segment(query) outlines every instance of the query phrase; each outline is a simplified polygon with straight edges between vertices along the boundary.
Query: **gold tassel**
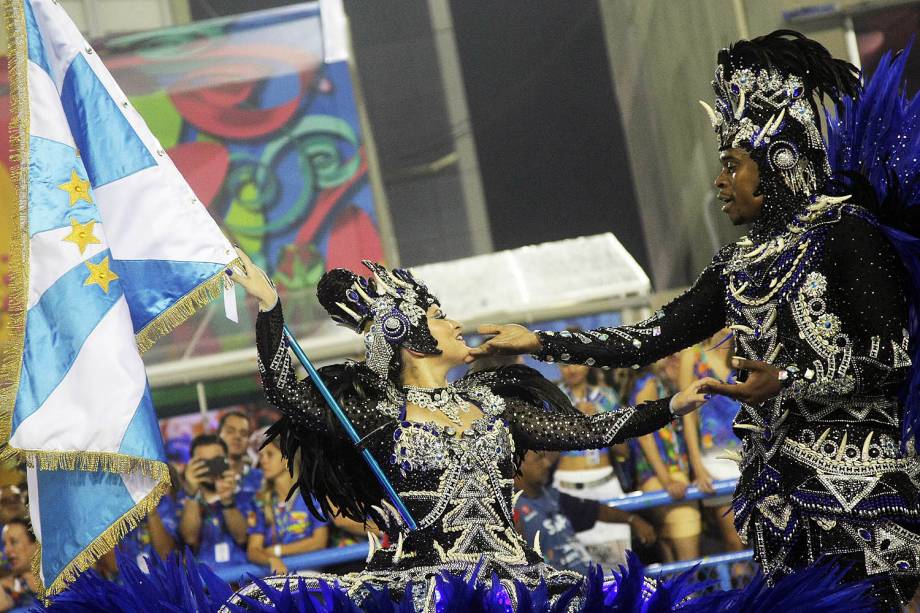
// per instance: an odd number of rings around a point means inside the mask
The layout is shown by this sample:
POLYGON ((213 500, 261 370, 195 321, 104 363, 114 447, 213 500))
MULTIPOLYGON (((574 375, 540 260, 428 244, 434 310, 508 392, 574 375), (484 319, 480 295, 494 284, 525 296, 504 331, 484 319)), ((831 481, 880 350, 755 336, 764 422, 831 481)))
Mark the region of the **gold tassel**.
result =
MULTIPOLYGON (((159 338, 167 334, 191 317, 200 308, 221 296, 226 282, 226 275, 223 269, 192 290, 159 315, 136 334, 136 343, 142 354, 151 348, 159 338)), ((238 257, 224 268, 229 268, 242 263, 238 257)))
POLYGON ((96 472, 100 471, 116 474, 128 474, 138 471, 145 476, 158 481, 169 480, 169 470, 163 462, 115 453, 107 452, 67 451, 42 451, 13 449, 7 448, 4 452, 5 458, 10 458, 43 471, 53 471, 58 470, 96 472))

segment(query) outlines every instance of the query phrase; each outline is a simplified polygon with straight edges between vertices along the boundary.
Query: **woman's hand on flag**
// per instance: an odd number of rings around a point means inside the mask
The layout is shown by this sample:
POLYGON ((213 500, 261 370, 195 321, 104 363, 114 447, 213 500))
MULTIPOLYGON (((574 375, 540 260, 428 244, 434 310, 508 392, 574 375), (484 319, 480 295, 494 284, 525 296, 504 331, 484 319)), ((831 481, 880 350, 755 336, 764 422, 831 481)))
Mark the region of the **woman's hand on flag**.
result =
POLYGON ((243 267, 235 266, 226 270, 227 274, 233 281, 238 283, 251 295, 258 298, 260 311, 269 311, 277 304, 278 296, 273 284, 266 273, 252 262, 248 255, 237 246, 236 250, 243 267))

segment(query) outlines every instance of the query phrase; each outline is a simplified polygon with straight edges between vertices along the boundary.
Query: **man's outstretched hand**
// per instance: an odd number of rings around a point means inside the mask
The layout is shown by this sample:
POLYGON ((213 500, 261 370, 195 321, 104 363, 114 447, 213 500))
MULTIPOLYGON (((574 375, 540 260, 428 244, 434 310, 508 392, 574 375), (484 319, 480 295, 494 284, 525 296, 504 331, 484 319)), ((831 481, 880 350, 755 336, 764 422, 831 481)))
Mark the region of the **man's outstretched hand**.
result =
POLYGON ((782 390, 782 386, 779 376, 779 369, 765 362, 744 359, 735 357, 731 362, 735 369, 748 371, 747 379, 742 383, 736 383, 732 384, 713 381, 704 385, 701 391, 710 394, 716 394, 730 397, 750 405, 757 405, 779 394, 782 390))
POLYGON ((517 355, 538 352, 541 348, 541 344, 537 335, 526 328, 518 324, 498 325, 487 324, 478 327, 478 333, 491 336, 480 345, 470 351, 470 355, 476 358, 494 355, 517 355))

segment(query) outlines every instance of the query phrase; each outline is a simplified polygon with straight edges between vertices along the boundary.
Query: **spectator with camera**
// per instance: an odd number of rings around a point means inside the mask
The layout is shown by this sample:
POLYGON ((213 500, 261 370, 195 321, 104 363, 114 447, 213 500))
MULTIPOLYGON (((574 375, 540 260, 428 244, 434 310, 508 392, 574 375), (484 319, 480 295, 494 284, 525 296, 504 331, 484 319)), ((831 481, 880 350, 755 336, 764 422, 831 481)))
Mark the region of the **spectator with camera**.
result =
POLYGON ((203 434, 193 439, 190 448, 190 460, 186 468, 181 502, 182 506, 179 529, 183 541, 192 548, 198 560, 209 565, 246 563, 247 526, 245 516, 252 504, 252 494, 239 489, 237 475, 231 468, 227 459, 227 447, 223 440, 215 435, 203 434))

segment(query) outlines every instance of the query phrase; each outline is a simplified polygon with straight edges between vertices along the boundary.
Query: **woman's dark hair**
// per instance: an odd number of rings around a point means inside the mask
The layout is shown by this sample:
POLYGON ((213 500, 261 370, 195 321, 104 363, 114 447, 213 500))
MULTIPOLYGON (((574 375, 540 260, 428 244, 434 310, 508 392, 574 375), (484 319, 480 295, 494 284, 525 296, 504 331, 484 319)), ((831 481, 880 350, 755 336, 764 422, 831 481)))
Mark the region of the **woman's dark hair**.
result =
MULTIPOLYGON (((274 480, 263 475, 262 485, 255 495, 256 501, 262 505, 266 523, 269 527, 274 526, 275 520, 272 499, 274 484, 274 480)), ((276 437, 264 441, 261 450, 269 446, 274 446, 282 453, 280 440, 276 437)), ((297 487, 296 481, 293 487, 297 487)))
POLYGON ((189 456, 192 457, 196 449, 201 446, 212 445, 218 445, 222 448, 225 455, 229 452, 226 444, 220 437, 215 434, 202 434, 195 437, 190 444, 189 452, 189 456))

